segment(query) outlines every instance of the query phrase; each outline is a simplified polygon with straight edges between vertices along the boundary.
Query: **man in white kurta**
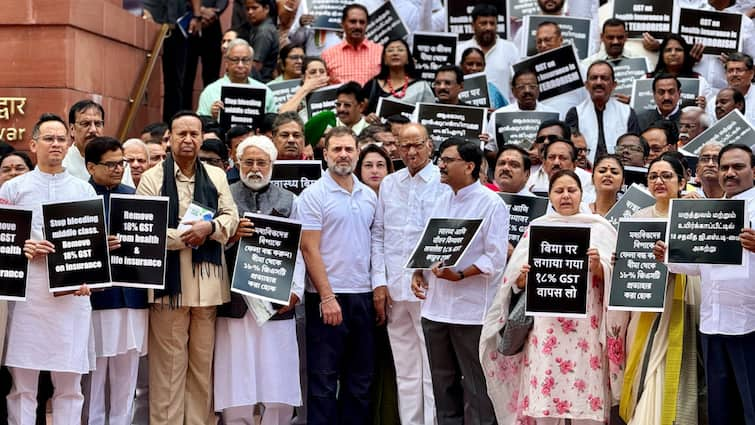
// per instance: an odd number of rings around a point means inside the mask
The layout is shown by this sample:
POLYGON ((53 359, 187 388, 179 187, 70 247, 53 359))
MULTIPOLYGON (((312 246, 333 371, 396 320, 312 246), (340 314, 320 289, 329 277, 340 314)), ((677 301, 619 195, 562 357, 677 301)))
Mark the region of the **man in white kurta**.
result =
POLYGON ((372 228, 372 268, 381 283, 386 281, 392 302, 388 310, 387 328, 395 365, 398 396, 400 423, 433 425, 435 421, 435 409, 431 378, 424 337, 420 322, 421 302, 411 292, 411 271, 404 268, 406 262, 420 237, 425 225, 427 212, 433 209, 438 195, 441 189, 439 169, 429 160, 434 148, 426 130, 421 124, 411 123, 403 127, 399 135, 399 153, 406 167, 385 177, 381 183, 375 218, 372 228))
MULTIPOLYGON (((225 425, 254 425, 254 404, 264 403, 264 410, 261 423, 265 425, 286 425, 290 423, 294 406, 302 405, 299 375, 299 357, 293 308, 303 298, 304 284, 304 261, 299 257, 294 272, 294 285, 288 306, 278 306, 279 310, 271 317, 259 317, 267 302, 233 293, 230 308, 220 309, 216 323, 216 339, 214 363, 215 378, 214 409, 222 412, 225 425)), ((264 136, 253 136, 245 140, 238 146, 235 160, 239 167, 241 181, 234 183, 230 189, 240 215, 247 213, 272 214, 288 217, 292 214, 294 194, 270 183, 277 150, 271 140, 264 136)), ((254 223, 248 218, 242 218, 235 235, 230 241, 234 242, 253 233, 254 223)), ((228 249, 236 252, 238 246, 234 245, 228 249)))
POLYGON ((479 169, 484 156, 477 144, 457 138, 449 138, 441 144, 439 166, 442 183, 449 185, 440 194, 434 208, 426 217, 482 219, 482 226, 455 267, 434 267, 431 273, 414 272, 412 287, 417 296, 424 299, 421 316, 432 376, 438 425, 467 424, 495 424, 495 417, 492 405, 487 395, 485 379, 481 368, 478 349, 483 320, 501 281, 506 262, 509 221, 508 209, 500 197, 479 182, 479 169))
MULTIPOLYGON (((13 379, 13 386, 7 398, 9 424, 35 424, 39 370, 50 370, 55 391, 52 400, 54 424, 70 425, 80 424, 84 398, 81 391, 81 376, 94 368, 94 352, 91 334, 91 307, 88 297, 67 295, 55 297, 49 290, 45 253, 50 252, 52 245, 43 238, 42 203, 79 200, 96 197, 96 193, 90 185, 66 172, 62 165, 68 146, 68 136, 65 123, 62 118, 46 113, 34 127, 30 148, 36 154, 38 163, 33 171, 6 182, 0 189, 0 202, 28 208, 33 211, 31 240, 40 242, 29 242, 35 254, 29 265, 25 302, 13 302, 7 328, 7 349, 4 364, 8 366, 13 379)), ((84 285, 76 295, 89 294, 84 285)))

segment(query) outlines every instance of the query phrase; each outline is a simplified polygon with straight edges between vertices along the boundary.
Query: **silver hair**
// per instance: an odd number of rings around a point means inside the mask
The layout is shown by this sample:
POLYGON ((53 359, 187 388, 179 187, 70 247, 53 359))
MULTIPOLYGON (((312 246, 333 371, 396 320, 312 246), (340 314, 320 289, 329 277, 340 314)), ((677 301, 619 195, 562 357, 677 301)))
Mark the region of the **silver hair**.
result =
POLYGON ((245 39, 241 38, 237 38, 230 41, 226 49, 226 55, 235 47, 239 46, 243 46, 249 49, 250 54, 248 55, 252 57, 254 56, 254 50, 252 47, 245 39))
POLYGON ((278 152, 274 144, 267 136, 259 135, 251 136, 242 141, 238 146, 236 150, 237 156, 237 161, 240 162, 245 150, 250 147, 254 147, 259 149, 266 153, 269 157, 271 162, 274 162, 277 158, 278 152))
POLYGON ((681 113, 698 113, 698 120, 701 127, 707 129, 711 124, 710 118, 704 109, 697 106, 687 106, 681 109, 681 113))
POLYGON ((131 138, 122 143, 122 147, 124 150, 129 147, 134 146, 136 146, 140 148, 144 151, 148 159, 149 157, 149 151, 147 146, 141 139, 137 138, 131 138))

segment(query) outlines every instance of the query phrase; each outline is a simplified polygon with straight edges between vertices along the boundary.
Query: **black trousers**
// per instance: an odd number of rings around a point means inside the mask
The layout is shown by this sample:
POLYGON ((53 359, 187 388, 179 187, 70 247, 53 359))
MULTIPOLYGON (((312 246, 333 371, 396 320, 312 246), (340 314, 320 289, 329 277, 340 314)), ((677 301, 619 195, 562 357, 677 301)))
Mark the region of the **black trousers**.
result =
POLYGON ((197 33, 189 37, 188 42, 188 46, 183 83, 183 94, 182 92, 183 109, 192 110, 196 109, 193 104, 193 95, 194 83, 198 64, 200 57, 202 62, 202 77, 203 87, 205 87, 219 78, 222 56, 221 52, 222 30, 218 19, 206 28, 202 29, 201 36, 197 33))

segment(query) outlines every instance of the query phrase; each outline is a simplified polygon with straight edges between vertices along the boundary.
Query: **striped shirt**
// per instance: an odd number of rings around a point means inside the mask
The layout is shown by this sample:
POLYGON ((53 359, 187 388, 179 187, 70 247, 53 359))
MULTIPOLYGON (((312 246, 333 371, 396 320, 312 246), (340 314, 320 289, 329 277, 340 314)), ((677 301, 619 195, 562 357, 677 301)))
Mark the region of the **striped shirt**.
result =
POLYGON ((379 73, 383 47, 380 45, 365 39, 356 48, 344 40, 340 43, 325 50, 321 56, 325 63, 331 80, 331 84, 345 83, 351 81, 355 81, 364 86, 366 82, 379 73))

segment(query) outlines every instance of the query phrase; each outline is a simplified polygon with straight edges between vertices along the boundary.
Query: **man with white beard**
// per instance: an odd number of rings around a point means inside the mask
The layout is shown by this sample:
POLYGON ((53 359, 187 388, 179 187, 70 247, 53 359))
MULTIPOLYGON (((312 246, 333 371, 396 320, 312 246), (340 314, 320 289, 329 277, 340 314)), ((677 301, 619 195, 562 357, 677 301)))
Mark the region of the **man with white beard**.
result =
MULTIPOLYGON (((263 305, 264 301, 231 293, 231 302, 220 307, 216 324, 215 371, 214 401, 216 411, 222 411, 225 425, 252 424, 254 404, 263 403, 265 407, 262 421, 264 425, 288 424, 293 414, 293 407, 301 405, 301 395, 298 371, 299 361, 293 308, 302 297, 304 286, 304 265, 299 256, 294 278, 294 286, 288 306, 283 306, 266 322, 260 326, 248 306, 263 305), (238 373, 245 370, 251 373, 238 373)), ((250 219, 242 217, 245 212, 286 217, 291 215, 295 194, 270 183, 273 165, 278 153, 272 141, 265 136, 253 136, 244 140, 237 148, 236 160, 239 167, 241 181, 231 184, 230 190, 241 217, 237 231, 229 241, 227 255, 229 267, 233 267, 237 248, 233 244, 243 237, 251 236, 254 231, 254 224, 250 219)))

